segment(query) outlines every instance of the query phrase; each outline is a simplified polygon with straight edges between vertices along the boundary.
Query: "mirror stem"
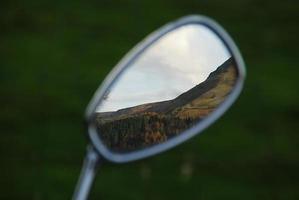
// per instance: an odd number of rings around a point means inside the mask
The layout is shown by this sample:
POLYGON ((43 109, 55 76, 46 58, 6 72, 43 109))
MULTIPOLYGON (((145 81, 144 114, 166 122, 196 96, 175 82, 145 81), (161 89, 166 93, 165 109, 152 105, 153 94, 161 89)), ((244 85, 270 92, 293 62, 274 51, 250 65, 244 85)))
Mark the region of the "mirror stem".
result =
POLYGON ((79 179, 74 192, 72 200, 87 200, 88 196, 94 180, 96 173, 98 167, 102 160, 101 159, 95 149, 94 149, 91 145, 87 147, 87 153, 84 160, 79 179))

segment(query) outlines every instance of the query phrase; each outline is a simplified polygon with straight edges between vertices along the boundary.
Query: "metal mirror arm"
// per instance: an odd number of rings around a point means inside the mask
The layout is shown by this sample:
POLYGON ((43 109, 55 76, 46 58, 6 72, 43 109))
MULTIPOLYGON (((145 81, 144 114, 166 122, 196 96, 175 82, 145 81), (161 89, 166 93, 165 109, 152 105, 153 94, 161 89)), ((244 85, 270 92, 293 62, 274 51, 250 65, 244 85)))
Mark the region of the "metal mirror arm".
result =
POLYGON ((72 200, 87 200, 91 188, 97 171, 98 166, 101 164, 102 160, 99 156, 99 155, 94 148, 90 145, 87 148, 87 153, 84 160, 79 179, 75 189, 75 191, 73 195, 72 200))

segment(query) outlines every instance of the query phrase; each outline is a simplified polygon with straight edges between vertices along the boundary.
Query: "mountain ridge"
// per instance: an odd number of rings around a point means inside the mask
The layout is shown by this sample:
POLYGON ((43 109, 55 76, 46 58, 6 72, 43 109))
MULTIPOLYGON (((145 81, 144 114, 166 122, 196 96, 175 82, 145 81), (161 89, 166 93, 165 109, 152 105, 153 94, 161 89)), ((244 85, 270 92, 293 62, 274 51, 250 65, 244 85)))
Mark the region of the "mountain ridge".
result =
POLYGON ((104 112, 98 113, 98 118, 102 118, 101 122, 102 121, 110 121, 109 118, 117 120, 117 118, 122 119, 131 115, 136 115, 142 113, 168 113, 172 112, 175 108, 181 107, 187 104, 191 101, 199 97, 210 90, 212 88, 216 86, 219 82, 219 76, 227 71, 229 67, 234 64, 233 58, 231 57, 222 64, 214 71, 210 73, 206 80, 202 82, 185 92, 175 98, 171 100, 143 104, 126 108, 121 109, 113 112, 104 112))
POLYGON ((234 61, 230 58, 209 75, 206 80, 197 85, 173 99, 166 101, 150 103, 122 109, 114 112, 97 113, 97 128, 101 138, 108 147, 116 151, 129 151, 161 143, 183 132, 202 120, 216 109, 224 101, 231 91, 234 86, 237 76, 237 72, 234 61))

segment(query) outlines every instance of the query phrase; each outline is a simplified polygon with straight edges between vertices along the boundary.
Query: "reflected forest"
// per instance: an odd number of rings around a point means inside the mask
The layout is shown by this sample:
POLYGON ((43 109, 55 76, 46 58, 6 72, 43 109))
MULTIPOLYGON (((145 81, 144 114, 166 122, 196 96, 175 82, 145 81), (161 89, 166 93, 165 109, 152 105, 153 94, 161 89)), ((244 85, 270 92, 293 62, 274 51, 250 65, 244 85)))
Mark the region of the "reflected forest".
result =
POLYGON ((129 152, 138 149, 143 149, 150 146, 164 142, 171 138, 180 134, 205 118, 219 106, 223 102, 234 86, 238 75, 233 58, 230 58, 209 75, 207 79, 194 87, 171 100, 159 102, 150 103, 122 109, 114 112, 101 112, 97 113, 96 120, 98 131, 103 142, 111 150, 117 152, 129 152))

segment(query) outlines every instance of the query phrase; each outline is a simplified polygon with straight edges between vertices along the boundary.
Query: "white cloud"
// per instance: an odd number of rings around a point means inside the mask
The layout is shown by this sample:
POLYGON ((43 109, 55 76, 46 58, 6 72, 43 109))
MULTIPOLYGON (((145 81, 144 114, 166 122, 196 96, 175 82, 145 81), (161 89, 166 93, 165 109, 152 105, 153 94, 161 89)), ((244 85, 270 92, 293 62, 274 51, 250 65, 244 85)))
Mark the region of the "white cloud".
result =
POLYGON ((213 71, 230 57, 230 54, 220 39, 210 30, 206 27, 201 25, 187 25, 173 31, 164 36, 142 54, 131 67, 126 70, 112 88, 106 100, 102 102, 98 109, 99 112, 108 111, 115 111, 123 108, 130 107, 146 103, 168 100, 174 98, 198 84, 204 81, 208 76, 213 71))

